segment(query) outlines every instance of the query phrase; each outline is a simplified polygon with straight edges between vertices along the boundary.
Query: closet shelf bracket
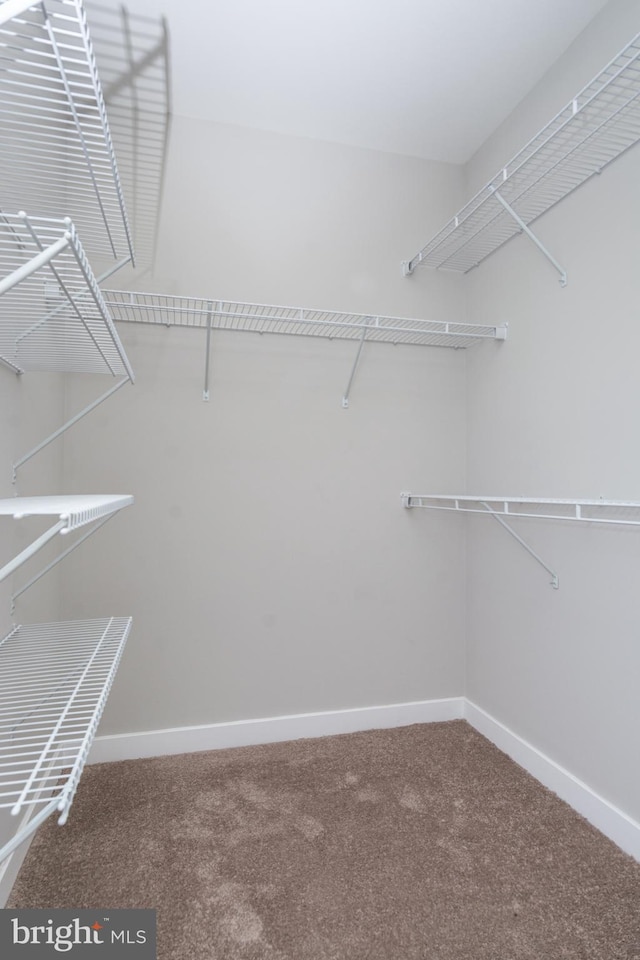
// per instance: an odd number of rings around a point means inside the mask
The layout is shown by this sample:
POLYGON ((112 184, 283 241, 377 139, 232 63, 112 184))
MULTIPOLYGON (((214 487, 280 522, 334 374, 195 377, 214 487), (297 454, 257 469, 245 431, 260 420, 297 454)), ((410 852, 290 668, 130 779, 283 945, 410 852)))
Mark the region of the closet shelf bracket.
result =
POLYGON ((557 271, 560 275, 560 285, 565 288, 567 281, 567 273, 554 257, 551 254, 540 240, 495 187, 491 185, 488 189, 518 225, 521 231, 526 234, 557 271))
POLYGON ((533 550, 527 542, 500 516, 485 502, 481 501, 482 506, 484 506, 489 513, 536 561, 540 565, 551 575, 550 585, 555 589, 559 589, 559 579, 557 573, 549 566, 544 562, 537 552, 533 550))
MULTIPOLYGON (((102 524, 97 522, 107 518, 133 502, 133 497, 128 495, 70 495, 66 496, 17 497, 0 501, 0 516, 10 516, 16 519, 33 516, 57 516, 57 521, 0 569, 0 583, 34 555, 59 533, 63 535, 88 524, 94 524, 90 532, 95 532, 102 524)), ((27 586, 13 596, 21 594, 87 537, 83 536, 31 580, 27 586)))
POLYGON ((132 382, 128 377, 119 381, 108 390, 97 398, 68 420, 54 432, 21 457, 13 464, 12 483, 15 485, 17 481, 17 471, 30 460, 52 442, 109 398, 125 385, 132 382))
POLYGON ((349 397, 355 374, 359 364, 366 335, 368 325, 373 321, 373 317, 367 317, 360 336, 357 350, 353 365, 346 389, 345 389, 342 400, 342 406, 345 410, 349 407, 349 397))

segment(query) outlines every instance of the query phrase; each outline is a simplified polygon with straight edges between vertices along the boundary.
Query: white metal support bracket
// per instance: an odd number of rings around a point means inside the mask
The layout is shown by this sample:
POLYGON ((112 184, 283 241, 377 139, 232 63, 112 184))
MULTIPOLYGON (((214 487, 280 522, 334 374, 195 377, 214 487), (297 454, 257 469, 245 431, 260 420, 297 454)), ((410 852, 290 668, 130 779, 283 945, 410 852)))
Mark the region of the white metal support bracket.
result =
POLYGON ((482 505, 501 526, 538 562, 551 576, 550 584, 555 589, 559 589, 559 580, 558 576, 553 569, 546 564, 541 558, 513 529, 513 528, 484 501, 480 501, 482 505))
POLYGON ((516 222, 522 231, 526 234, 560 274, 560 283, 562 287, 566 286, 567 280, 567 275, 564 269, 552 255, 528 226, 504 198, 495 187, 491 185, 489 189, 493 195, 516 222))
POLYGON ((345 409, 349 407, 349 396, 354 378, 360 359, 367 331, 367 326, 373 321, 373 317, 367 317, 365 322, 366 324, 362 330, 356 355, 348 383, 342 399, 342 407, 345 409))
POLYGON ((13 471, 12 482, 15 484, 17 480, 17 470, 68 429, 93 410, 117 391, 126 384, 132 382, 126 378, 119 381, 107 391, 66 422, 59 428, 18 460, 13 465, 13 471))
POLYGON ((209 302, 207 305, 206 330, 205 366, 204 382, 203 397, 203 401, 208 402, 210 398, 209 383, 210 361, 210 352, 211 336, 213 313, 213 303, 209 302))
POLYGON ((62 552, 20 588, 14 592, 11 598, 11 614, 13 615, 17 599, 83 542, 91 536, 110 519, 115 514, 111 514, 102 518, 80 537, 71 544, 67 549, 62 552))

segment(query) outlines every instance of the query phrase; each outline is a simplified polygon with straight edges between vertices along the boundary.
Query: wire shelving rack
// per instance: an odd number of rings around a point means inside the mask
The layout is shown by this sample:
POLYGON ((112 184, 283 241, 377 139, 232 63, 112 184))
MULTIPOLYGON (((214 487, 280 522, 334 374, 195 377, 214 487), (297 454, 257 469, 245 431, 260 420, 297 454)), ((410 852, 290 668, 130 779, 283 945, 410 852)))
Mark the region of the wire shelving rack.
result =
POLYGON ((481 340, 506 338, 506 327, 358 314, 310 308, 268 305, 115 290, 103 290, 105 302, 114 320, 170 326, 174 325, 199 328, 265 333, 300 335, 353 340, 359 340, 363 335, 367 341, 460 348, 469 347, 481 340))
POLYGON ((135 257, 105 105, 85 12, 80 0, 41 0, 29 3, 24 0, 7 0, 0 4, 0 191, 5 209, 21 209, 27 188, 31 208, 44 216, 70 215, 77 223, 91 257, 100 256, 126 264, 135 257))
POLYGON ((221 330, 317 337, 358 341, 358 349, 342 402, 343 407, 349 407, 349 395, 365 341, 456 348, 466 348, 482 340, 505 340, 507 333, 507 325, 494 326, 357 314, 309 308, 269 305, 115 290, 104 290, 105 301, 115 320, 146 324, 198 328, 206 329, 205 368, 203 399, 209 401, 209 361, 212 330, 221 330))
POLYGON ((22 822, 11 840, 0 849, 0 861, 4 859, 32 833, 48 816, 58 811, 60 825, 65 823, 131 627, 131 618, 115 618, 16 626, 0 643, 0 807, 7 808, 16 816, 23 814, 22 822))
POLYGON ((14 463, 14 481, 17 469, 123 385, 134 381, 134 375, 72 221, 31 218, 22 214, 0 214, 0 360, 17 374, 32 371, 67 373, 100 373, 112 376, 118 381, 104 394, 14 463))
POLYGON ((2 213, 0 220, 0 358, 17 372, 33 371, 102 373, 134 379, 132 370, 88 262, 72 220, 52 220, 2 213))
POLYGON ((403 272, 410 275, 417 266, 468 272, 519 232, 527 233, 559 272, 561 283, 566 283, 566 273, 530 230, 529 225, 566 196, 640 140, 640 33, 531 140, 409 261, 403 263, 403 272))
POLYGON ((403 492, 400 497, 405 508, 418 508, 467 514, 480 514, 492 516, 551 576, 550 584, 557 590, 559 583, 558 574, 529 545, 513 528, 508 521, 520 519, 519 518, 597 524, 640 526, 640 501, 573 499, 529 498, 523 497, 426 494, 415 494, 403 492))

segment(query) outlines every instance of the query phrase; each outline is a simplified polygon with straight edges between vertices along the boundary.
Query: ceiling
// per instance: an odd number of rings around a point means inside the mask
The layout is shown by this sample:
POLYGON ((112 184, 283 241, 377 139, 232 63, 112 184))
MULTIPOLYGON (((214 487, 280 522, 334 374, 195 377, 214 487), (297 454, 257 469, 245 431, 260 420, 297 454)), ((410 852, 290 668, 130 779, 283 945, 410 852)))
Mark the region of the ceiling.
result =
POLYGON ((124 2, 133 14, 167 15, 171 47, 173 111, 182 115, 457 163, 465 163, 600 10, 607 0, 315 0, 128 0, 124 2))

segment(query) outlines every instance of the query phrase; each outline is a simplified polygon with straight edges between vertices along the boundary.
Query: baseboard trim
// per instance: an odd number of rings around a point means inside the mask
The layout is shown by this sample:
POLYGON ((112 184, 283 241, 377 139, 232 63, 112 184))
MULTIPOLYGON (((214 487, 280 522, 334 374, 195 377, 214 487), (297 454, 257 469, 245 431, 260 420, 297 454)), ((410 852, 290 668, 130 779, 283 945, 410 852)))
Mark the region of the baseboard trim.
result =
POLYGON ((555 793, 624 851, 640 862, 640 824, 602 797, 564 768, 477 705, 463 697, 450 698, 236 721, 99 737, 94 741, 88 763, 98 763, 245 746, 416 724, 464 719, 540 782, 555 793))
POLYGON ((425 723, 462 719, 464 714, 464 697, 451 698, 265 718, 234 721, 127 734, 96 737, 87 762, 96 763, 260 744, 425 723))
POLYGON ((464 717, 473 727, 545 786, 557 795, 624 851, 640 862, 640 824, 594 791, 586 784, 474 703, 465 698, 464 717))

